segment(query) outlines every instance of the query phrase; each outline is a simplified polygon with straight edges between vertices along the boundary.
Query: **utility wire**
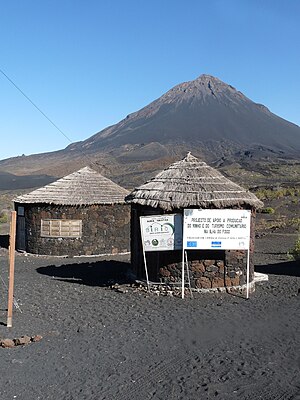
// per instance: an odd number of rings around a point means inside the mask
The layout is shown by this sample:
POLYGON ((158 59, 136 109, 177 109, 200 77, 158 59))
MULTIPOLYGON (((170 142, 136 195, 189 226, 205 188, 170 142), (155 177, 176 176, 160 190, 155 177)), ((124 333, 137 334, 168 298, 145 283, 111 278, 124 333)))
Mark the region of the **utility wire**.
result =
POLYGON ((56 129, 71 143, 72 143, 71 139, 49 118, 31 99, 19 88, 5 72, 1 69, 0 70, 0 71, 7 79, 23 96, 40 112, 56 129))
MULTIPOLYGON (((0 71, 7 80, 24 96, 40 113, 57 129, 71 144, 73 143, 71 139, 51 120, 32 100, 25 94, 23 90, 21 90, 7 74, 0 68, 0 71)), ((95 164, 89 157, 82 149, 79 149, 79 150, 86 158, 91 164, 95 164)))

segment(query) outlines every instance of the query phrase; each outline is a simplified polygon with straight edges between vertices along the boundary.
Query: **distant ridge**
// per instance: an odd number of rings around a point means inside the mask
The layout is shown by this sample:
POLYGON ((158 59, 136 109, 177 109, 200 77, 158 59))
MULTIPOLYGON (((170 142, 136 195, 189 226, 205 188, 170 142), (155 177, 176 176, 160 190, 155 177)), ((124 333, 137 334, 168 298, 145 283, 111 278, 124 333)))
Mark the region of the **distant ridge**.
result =
POLYGON ((255 103, 233 87, 210 75, 201 75, 195 80, 179 84, 143 108, 131 114, 116 124, 106 128, 84 141, 74 143, 60 151, 8 159, 0 161, 0 171, 18 175, 49 175, 53 181, 54 176, 60 177, 73 172, 84 166, 88 165, 127 188, 136 183, 140 183, 152 173, 183 157, 189 151, 204 161, 219 167, 230 164, 252 170, 259 160, 268 163, 280 160, 290 160, 299 161, 300 147, 300 127, 277 116, 263 105, 255 103))

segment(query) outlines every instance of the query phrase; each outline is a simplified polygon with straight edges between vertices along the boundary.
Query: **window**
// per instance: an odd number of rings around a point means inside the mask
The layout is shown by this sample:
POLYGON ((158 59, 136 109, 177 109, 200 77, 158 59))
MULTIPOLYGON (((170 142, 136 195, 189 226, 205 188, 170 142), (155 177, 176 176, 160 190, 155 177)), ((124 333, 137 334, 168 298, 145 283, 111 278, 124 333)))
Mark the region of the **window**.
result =
POLYGON ((18 206, 17 209, 17 215, 20 216, 24 216, 25 215, 24 211, 24 207, 22 206, 18 206))
POLYGON ((68 237, 72 238, 77 237, 82 237, 82 220, 72 220, 48 219, 46 220, 41 220, 41 237, 68 237))

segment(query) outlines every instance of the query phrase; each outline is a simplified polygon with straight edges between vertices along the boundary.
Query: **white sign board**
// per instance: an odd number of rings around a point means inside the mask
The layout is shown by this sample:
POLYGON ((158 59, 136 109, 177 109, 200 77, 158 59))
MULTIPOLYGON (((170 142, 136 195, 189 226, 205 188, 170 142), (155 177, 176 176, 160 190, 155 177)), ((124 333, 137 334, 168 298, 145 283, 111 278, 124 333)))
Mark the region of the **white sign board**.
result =
POLYGON ((182 249, 182 216, 179 214, 166 214, 164 215, 160 215, 146 216, 140 217, 140 222, 144 251, 160 251, 175 250, 182 249))
POLYGON ((184 249, 216 249, 237 250, 241 249, 248 250, 250 241, 250 228, 251 214, 250 210, 214 209, 185 209, 184 214, 183 245, 184 249))

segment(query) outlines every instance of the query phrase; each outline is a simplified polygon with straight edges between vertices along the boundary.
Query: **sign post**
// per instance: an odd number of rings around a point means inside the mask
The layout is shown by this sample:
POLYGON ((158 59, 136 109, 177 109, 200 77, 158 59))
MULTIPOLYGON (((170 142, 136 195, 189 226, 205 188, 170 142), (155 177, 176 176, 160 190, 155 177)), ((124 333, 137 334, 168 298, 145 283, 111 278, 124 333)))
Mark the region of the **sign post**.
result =
MULTIPOLYGON (((145 249, 144 238, 142 234, 142 240, 143 254, 144 264, 146 280, 148 292, 150 292, 150 286, 148 274, 147 264, 146 259, 146 254, 145 249)), ((140 219, 140 223, 141 225, 141 221, 140 219)))
POLYGON ((184 299, 184 295, 185 281, 185 260, 184 247, 183 245, 182 252, 182 289, 181 287, 182 291, 182 299, 184 299))
POLYGON ((250 248, 248 248, 247 255, 247 267, 246 284, 246 297, 248 300, 249 296, 250 282, 250 248))
MULTIPOLYGON (((247 288, 246 297, 249 298, 249 287, 250 273, 249 269, 250 259, 250 234, 251 210, 217 209, 184 209, 183 234, 183 250, 203 250, 207 249, 220 250, 247 250, 247 261, 246 284, 247 288)), ((181 296, 184 297, 184 292, 181 296)))
POLYGON ((182 248, 182 216, 179 214, 166 214, 162 215, 142 216, 140 218, 141 235, 145 270, 148 290, 150 290, 146 257, 146 252, 151 251, 164 251, 177 250, 182 248))

